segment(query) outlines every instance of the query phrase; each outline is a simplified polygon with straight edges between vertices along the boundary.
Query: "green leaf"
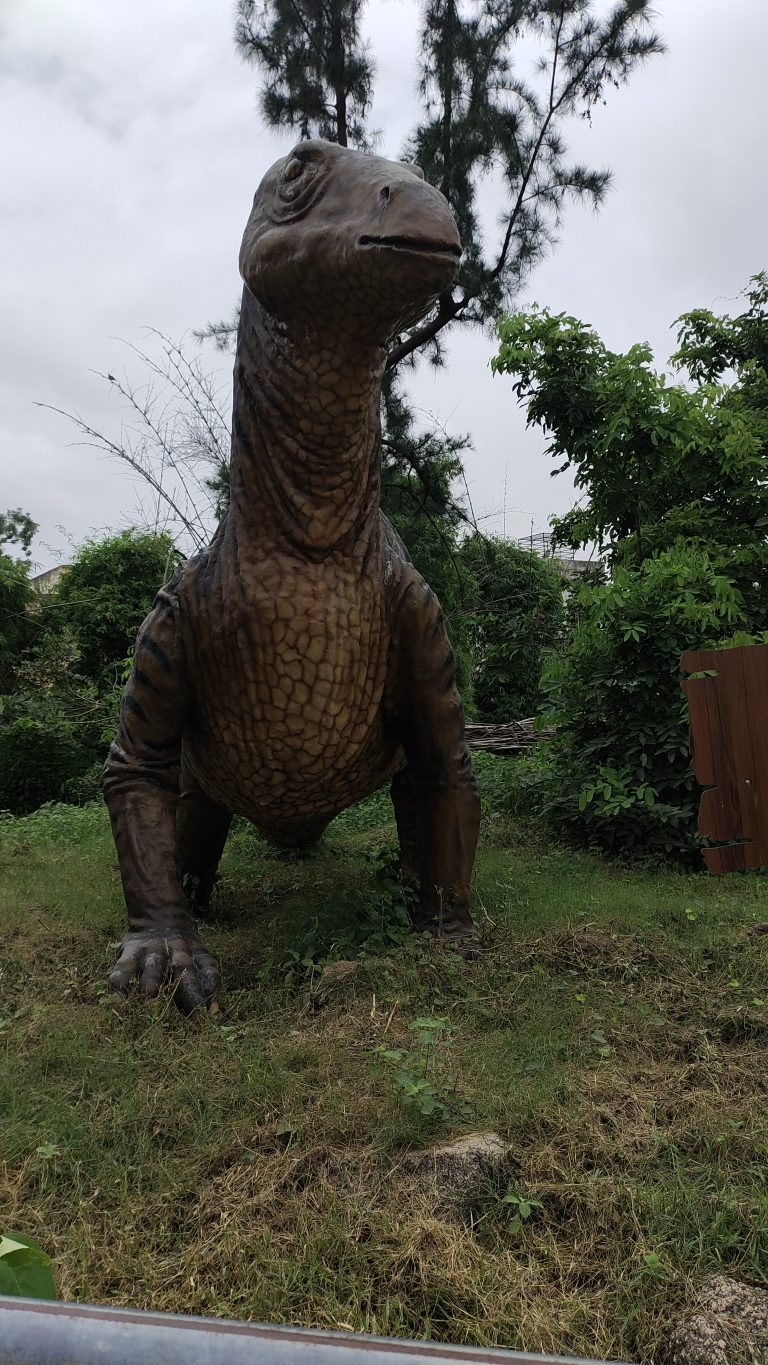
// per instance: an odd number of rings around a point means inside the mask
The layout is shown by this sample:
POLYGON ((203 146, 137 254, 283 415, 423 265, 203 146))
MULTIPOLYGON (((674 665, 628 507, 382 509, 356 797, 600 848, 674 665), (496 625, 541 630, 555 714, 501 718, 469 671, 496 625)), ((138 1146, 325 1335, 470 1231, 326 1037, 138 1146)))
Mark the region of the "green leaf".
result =
POLYGON ((47 1143, 39 1145, 36 1149, 36 1154, 44 1160, 49 1160, 61 1155, 61 1150, 55 1143, 47 1143))
POLYGON ((392 1073, 394 1081, 400 1085, 406 1087, 413 1087, 413 1077, 408 1072, 398 1069, 392 1073))
POLYGON ((50 1258, 30 1239, 20 1234, 13 1233, 0 1237, 0 1294, 43 1299, 57 1299, 50 1258))

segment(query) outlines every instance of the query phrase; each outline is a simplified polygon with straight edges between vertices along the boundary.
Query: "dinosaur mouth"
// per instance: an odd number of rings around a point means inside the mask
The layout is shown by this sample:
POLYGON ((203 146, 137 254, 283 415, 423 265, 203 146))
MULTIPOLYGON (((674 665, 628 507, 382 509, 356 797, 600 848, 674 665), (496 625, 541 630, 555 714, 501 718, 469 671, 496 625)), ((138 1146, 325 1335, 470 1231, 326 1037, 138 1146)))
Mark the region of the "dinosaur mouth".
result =
POLYGON ((365 247, 372 247, 430 255, 449 256, 457 260, 461 257, 462 252, 459 244, 406 236, 379 236, 363 235, 359 240, 359 245, 365 247))

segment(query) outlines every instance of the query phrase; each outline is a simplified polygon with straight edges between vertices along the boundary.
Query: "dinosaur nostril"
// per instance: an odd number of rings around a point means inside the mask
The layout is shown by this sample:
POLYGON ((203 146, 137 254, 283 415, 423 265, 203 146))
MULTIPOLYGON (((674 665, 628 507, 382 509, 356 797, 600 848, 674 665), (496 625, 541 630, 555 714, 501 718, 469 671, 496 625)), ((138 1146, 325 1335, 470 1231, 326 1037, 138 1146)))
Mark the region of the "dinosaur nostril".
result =
POLYGON ((391 190, 389 185, 384 185, 380 191, 380 200, 384 206, 388 205, 391 198, 391 190))

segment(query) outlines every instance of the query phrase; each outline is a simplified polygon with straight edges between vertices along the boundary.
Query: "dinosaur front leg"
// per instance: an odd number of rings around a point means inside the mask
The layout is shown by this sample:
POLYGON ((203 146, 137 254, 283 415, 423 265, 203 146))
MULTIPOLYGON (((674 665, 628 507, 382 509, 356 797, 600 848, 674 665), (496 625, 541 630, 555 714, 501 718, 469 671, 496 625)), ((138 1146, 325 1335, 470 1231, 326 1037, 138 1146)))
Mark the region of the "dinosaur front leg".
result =
POLYGON ((182 764, 176 826, 177 855, 187 902, 199 916, 205 919, 216 880, 217 872, 232 820, 232 814, 215 802, 203 792, 182 764))
POLYGON ((438 601, 427 586, 418 580, 406 592, 398 635, 399 674, 396 709, 400 737, 409 765, 393 790, 402 849, 412 864, 414 841, 417 847, 421 890, 418 926, 432 927, 444 937, 461 940, 475 936, 470 907, 471 880, 480 822, 479 791, 464 738, 463 710, 455 682, 455 665, 438 601))
POLYGON ((174 986, 174 1001, 187 1014, 215 999, 219 982, 216 960, 203 948, 187 906, 176 849, 176 831, 181 743, 187 705, 187 684, 176 620, 175 600, 163 590, 139 632, 133 672, 123 695, 118 736, 110 748, 103 784, 113 830, 128 915, 128 929, 109 985, 123 995, 134 978, 146 996, 155 998, 166 981, 174 986))

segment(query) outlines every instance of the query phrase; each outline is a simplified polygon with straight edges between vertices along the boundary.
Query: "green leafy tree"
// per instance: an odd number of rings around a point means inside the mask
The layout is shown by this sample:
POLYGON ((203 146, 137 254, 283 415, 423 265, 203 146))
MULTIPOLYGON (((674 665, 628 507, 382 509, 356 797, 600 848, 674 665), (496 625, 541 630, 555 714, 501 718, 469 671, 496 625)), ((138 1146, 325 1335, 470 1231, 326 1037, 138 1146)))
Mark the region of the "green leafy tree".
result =
POLYGON ((726 576, 720 574, 704 550, 677 547, 645 561, 639 569, 615 568, 609 583, 580 587, 580 623, 564 653, 550 658, 542 681, 549 705, 548 721, 556 727, 555 737, 543 745, 534 762, 547 781, 532 789, 557 832, 569 833, 614 855, 632 858, 651 854, 688 859, 700 845, 696 830, 699 790, 691 771, 686 700, 681 688, 680 657, 684 649, 739 643, 746 620, 741 596, 726 576))
POLYGON ((515 720, 535 714, 541 708, 540 677, 546 661, 561 641, 564 620, 563 579, 556 566, 500 537, 486 538, 474 533, 461 543, 459 558, 473 585, 473 601, 467 621, 475 662, 472 693, 480 721, 499 722, 515 720))
POLYGON ((77 672, 96 686, 99 693, 110 692, 123 676, 126 658, 132 651, 137 631, 159 588, 170 576, 179 559, 173 540, 167 533, 128 530, 99 541, 88 541, 76 555, 71 566, 45 601, 44 628, 50 636, 66 630, 77 652, 77 672))
POLYGON ((20 508, 6 510, 5 514, 0 512, 0 546, 16 543, 20 545, 24 554, 29 557, 31 543, 38 529, 38 524, 34 522, 30 516, 20 508))
POLYGON ((613 565, 639 565, 678 544, 705 549, 719 573, 727 575, 741 594, 749 628, 760 630, 768 623, 768 482, 764 476, 768 440, 768 380, 764 363, 768 349, 768 290, 765 276, 758 276, 749 292, 750 309, 738 318, 718 318, 701 311, 680 318, 680 345, 673 363, 687 367, 691 383, 673 383, 653 368, 653 356, 647 345, 635 345, 625 354, 610 352, 593 329, 574 318, 536 309, 509 316, 499 325, 500 349, 492 364, 495 371, 512 375, 515 393, 526 405, 529 425, 540 425, 548 435, 547 451, 557 462, 556 473, 570 468, 585 500, 552 524, 557 539, 575 548, 594 541, 613 565), (729 370, 735 373, 728 382, 720 378, 729 370))
POLYGON ((696 819, 699 795, 690 767, 686 701, 680 687, 679 658, 684 649, 763 640, 768 612, 768 490, 764 470, 768 440, 766 370, 768 327, 766 276, 756 276, 747 292, 748 309, 736 317, 717 317, 701 309, 678 320, 680 344, 672 363, 687 370, 689 383, 673 383, 653 369, 649 347, 637 345, 624 355, 610 352, 593 330, 573 318, 536 309, 503 320, 495 370, 513 375, 516 394, 527 406, 529 423, 544 427, 559 470, 570 468, 585 495, 583 503, 553 524, 558 539, 575 547, 592 541, 605 551, 611 577, 607 583, 581 586, 574 614, 575 630, 569 647, 544 673, 557 732, 536 759, 547 811, 557 824, 614 853, 689 856, 697 846, 696 819))
POLYGON ((729 370, 735 371, 753 406, 768 407, 768 273, 764 271, 753 276, 742 296, 748 303, 747 309, 736 316, 713 314, 710 310, 696 309, 678 318, 678 350, 672 359, 679 368, 685 368, 695 382, 716 382, 729 370))

